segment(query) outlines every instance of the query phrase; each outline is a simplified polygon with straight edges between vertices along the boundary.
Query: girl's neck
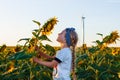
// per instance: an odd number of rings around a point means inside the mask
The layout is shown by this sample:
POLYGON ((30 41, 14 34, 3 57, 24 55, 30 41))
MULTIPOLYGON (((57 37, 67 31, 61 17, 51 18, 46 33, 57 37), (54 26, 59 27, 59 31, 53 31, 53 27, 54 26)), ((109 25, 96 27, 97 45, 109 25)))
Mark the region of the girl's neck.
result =
POLYGON ((61 48, 70 48, 66 45, 68 44, 62 44, 61 42, 61 48))

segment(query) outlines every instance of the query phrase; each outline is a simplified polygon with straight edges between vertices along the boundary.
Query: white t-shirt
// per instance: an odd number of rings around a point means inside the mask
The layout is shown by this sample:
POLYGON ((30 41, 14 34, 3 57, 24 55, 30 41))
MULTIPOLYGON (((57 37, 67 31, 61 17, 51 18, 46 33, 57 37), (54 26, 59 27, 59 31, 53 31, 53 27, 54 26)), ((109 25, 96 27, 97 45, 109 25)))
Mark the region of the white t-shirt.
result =
POLYGON ((72 60, 72 52, 70 48, 64 48, 60 50, 57 52, 55 59, 56 57, 55 61, 56 60, 56 58, 59 63, 56 67, 54 67, 53 75, 53 79, 56 80, 71 80, 70 77, 71 68, 72 60))

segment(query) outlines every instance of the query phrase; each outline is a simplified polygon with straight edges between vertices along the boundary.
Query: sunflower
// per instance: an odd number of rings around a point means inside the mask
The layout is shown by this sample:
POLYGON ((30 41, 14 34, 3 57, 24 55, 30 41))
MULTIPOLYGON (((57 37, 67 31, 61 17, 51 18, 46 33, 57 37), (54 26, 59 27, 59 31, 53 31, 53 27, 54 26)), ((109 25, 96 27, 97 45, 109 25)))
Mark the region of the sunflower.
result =
POLYGON ((112 54, 115 55, 119 54, 119 49, 115 48, 112 49, 112 54))
POLYGON ((55 23, 56 25, 58 21, 56 17, 52 18, 50 18, 42 27, 42 31, 41 29, 42 35, 47 35, 51 34, 51 32, 53 29, 55 25, 55 23))
POLYGON ((12 72, 14 69, 14 62, 15 61, 11 62, 9 68, 7 72, 12 72))
POLYGON ((78 65, 80 65, 84 63, 84 61, 82 60, 78 62, 78 65))
POLYGON ((103 37, 103 42, 107 44, 116 43, 116 40, 119 40, 120 36, 117 31, 113 31, 112 33, 104 38, 103 37))

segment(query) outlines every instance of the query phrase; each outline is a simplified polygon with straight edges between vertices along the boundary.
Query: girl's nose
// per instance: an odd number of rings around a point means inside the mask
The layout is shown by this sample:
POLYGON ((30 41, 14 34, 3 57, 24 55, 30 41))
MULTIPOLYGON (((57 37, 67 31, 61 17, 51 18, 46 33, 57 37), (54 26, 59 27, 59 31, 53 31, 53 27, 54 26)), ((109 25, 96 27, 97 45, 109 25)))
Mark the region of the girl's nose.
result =
POLYGON ((58 33, 59 36, 61 33, 58 33))

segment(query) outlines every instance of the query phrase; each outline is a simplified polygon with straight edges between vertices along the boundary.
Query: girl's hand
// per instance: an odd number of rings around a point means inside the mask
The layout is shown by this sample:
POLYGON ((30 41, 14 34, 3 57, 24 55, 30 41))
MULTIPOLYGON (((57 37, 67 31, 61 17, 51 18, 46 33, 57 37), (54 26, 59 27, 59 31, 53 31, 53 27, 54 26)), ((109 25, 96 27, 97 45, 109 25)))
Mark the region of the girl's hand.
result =
POLYGON ((33 63, 34 62, 38 63, 39 61, 40 60, 36 57, 34 57, 33 59, 33 63))
POLYGON ((36 45, 35 47, 35 51, 39 51, 39 47, 36 45))
POLYGON ((34 48, 34 49, 37 53, 37 57, 40 58, 41 57, 39 47, 36 45, 34 48))

